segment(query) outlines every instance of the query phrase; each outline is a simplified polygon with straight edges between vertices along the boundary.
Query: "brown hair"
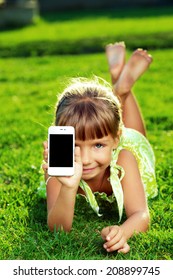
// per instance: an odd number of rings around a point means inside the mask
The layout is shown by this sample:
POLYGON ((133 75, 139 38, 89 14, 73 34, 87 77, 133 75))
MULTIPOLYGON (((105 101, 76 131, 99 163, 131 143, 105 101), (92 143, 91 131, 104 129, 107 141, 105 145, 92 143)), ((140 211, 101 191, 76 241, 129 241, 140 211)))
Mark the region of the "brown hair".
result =
POLYGON ((100 138, 111 134, 115 139, 122 125, 120 104, 117 98, 114 96, 110 85, 100 78, 94 78, 93 80, 89 80, 85 78, 77 78, 72 80, 72 84, 66 88, 60 97, 59 101, 56 108, 56 114, 55 125, 62 126, 74 126, 76 134, 76 139, 82 140, 86 140, 100 138))

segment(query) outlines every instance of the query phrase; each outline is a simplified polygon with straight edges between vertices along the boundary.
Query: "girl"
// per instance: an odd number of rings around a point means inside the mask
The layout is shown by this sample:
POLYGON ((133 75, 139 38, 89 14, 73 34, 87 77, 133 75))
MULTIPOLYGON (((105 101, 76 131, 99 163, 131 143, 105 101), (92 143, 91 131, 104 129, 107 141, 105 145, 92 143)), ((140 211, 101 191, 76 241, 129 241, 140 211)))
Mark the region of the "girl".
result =
MULTIPOLYGON (((125 47, 124 43, 115 43, 117 44, 107 46, 106 50, 113 86, 113 91, 107 83, 100 79, 96 79, 92 81, 85 79, 74 79, 71 85, 65 89, 57 105, 56 111, 55 124, 59 126, 69 125, 75 127, 76 139, 75 143, 76 147, 75 152, 75 174, 70 177, 48 177, 47 170, 47 163, 43 164, 43 168, 45 175, 47 193, 48 225, 51 230, 61 227, 66 231, 70 231, 72 226, 76 198, 76 194, 84 194, 94 211, 100 216, 99 209, 94 193, 97 192, 106 194, 110 198, 116 199, 119 212, 119 218, 121 219, 124 204, 127 220, 120 226, 116 225, 108 226, 101 231, 101 235, 105 242, 103 246, 109 252, 116 251, 126 253, 131 249, 127 242, 134 232, 143 232, 147 230, 149 225, 149 212, 147 204, 147 197, 152 197, 156 196, 157 192, 154 169, 154 157, 153 152, 149 143, 145 136, 145 129, 141 115, 131 89, 135 82, 146 70, 152 61, 151 56, 145 51, 141 49, 136 50, 130 58, 127 64, 125 64, 125 47)), ((47 142, 44 142, 44 158, 47 162, 47 142)))

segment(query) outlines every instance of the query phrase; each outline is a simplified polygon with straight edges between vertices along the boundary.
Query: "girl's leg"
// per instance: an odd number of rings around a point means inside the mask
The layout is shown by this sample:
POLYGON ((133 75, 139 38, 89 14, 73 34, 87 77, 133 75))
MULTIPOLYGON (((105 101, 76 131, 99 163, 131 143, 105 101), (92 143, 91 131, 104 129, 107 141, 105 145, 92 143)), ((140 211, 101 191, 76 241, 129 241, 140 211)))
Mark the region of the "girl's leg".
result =
POLYGON ((132 128, 138 131, 144 135, 145 137, 146 135, 146 131, 144 123, 141 112, 138 105, 137 101, 135 97, 132 93, 131 91, 130 91, 122 103, 122 112, 123 122, 126 128, 132 128))
MULTIPOLYGON (((115 93, 120 99, 122 105, 124 126, 132 128, 135 129, 140 132, 144 135, 146 134, 144 124, 140 110, 136 100, 132 93, 131 89, 134 84, 139 77, 144 73, 149 66, 152 61, 152 59, 150 55, 145 51, 141 49, 137 49, 132 55, 128 62, 123 68, 118 78, 114 84, 113 82, 113 89, 115 93)), ((112 81, 114 81, 113 75, 113 71, 109 71, 111 72, 112 81)))

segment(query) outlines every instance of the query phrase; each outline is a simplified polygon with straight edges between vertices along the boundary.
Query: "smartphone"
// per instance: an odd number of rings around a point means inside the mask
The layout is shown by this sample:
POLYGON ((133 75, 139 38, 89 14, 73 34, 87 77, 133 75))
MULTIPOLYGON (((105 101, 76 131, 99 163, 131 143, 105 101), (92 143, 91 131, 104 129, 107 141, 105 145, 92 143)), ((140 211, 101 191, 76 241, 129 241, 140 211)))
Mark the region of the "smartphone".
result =
POLYGON ((51 176, 70 176, 74 175, 74 160, 75 138, 75 132, 74 127, 70 126, 50 126, 48 130, 48 174, 51 176))

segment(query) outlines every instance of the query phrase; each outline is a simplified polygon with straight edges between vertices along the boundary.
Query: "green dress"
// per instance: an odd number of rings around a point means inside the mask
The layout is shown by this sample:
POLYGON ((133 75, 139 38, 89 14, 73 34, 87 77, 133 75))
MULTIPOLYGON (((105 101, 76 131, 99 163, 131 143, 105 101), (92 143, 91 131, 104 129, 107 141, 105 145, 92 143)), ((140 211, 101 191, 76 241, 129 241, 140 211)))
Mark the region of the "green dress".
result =
MULTIPOLYGON (((134 129, 128 128, 123 127, 122 132, 119 143, 117 149, 112 152, 112 159, 110 165, 110 176, 109 180, 112 187, 113 192, 111 196, 107 196, 107 194, 103 193, 99 194, 100 198, 105 200, 105 199, 111 203, 116 200, 118 206, 119 216, 119 220, 121 220, 123 212, 123 192, 122 188, 121 181, 125 174, 123 168, 117 164, 118 157, 121 150, 125 149, 131 151, 136 158, 139 169, 144 187, 146 194, 147 198, 152 198, 156 196, 158 192, 156 181, 155 172, 155 159, 153 151, 151 146, 147 139, 140 133, 134 129), (122 175, 119 178, 119 172, 122 175)), ((93 210, 100 216, 98 203, 95 197, 95 194, 84 180, 80 180, 80 186, 84 192, 87 200, 93 210)), ((46 189, 45 184, 43 178, 40 183, 40 186, 38 190, 40 196, 46 198, 46 189)))

